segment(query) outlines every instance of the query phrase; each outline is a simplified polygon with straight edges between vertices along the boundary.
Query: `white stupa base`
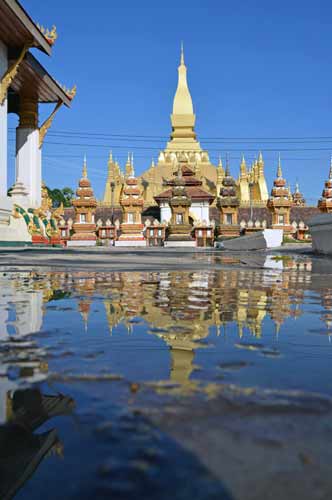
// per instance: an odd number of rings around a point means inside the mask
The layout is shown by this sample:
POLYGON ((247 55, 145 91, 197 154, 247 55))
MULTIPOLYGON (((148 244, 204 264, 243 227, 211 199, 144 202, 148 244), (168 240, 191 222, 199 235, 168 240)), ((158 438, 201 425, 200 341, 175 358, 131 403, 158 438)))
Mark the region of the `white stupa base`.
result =
POLYGON ((115 246, 118 247, 146 247, 147 245, 146 240, 118 240, 116 241, 115 242, 115 246))
POLYGON ((176 248, 183 247, 192 247, 190 248, 196 247, 196 241, 165 241, 164 244, 165 247, 178 247, 176 248))
POLYGON ((32 238, 29 232, 26 224, 23 218, 15 218, 11 216, 8 224, 0 224, 0 243, 14 243, 12 244, 18 243, 22 244, 23 243, 31 243, 32 238))
POLYGON ((67 247, 95 247, 96 245, 96 241, 94 240, 70 240, 68 241, 67 242, 67 247))

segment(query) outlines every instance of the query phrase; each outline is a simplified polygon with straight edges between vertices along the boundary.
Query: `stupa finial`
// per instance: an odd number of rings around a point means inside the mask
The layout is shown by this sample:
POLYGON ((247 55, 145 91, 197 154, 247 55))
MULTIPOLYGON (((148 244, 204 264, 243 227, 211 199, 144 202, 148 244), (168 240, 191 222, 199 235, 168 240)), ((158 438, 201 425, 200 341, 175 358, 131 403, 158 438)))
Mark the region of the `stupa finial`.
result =
POLYGON ((133 177, 135 177, 134 162, 134 156, 132 152, 131 154, 130 164, 131 166, 131 172, 130 176, 133 177))
POLYGON ((87 158, 85 153, 83 163, 82 177, 84 178, 87 178, 87 158))
POLYGON ((277 177, 278 178, 282 178, 282 174, 281 161, 281 157, 279 152, 278 161, 277 177))
POLYGON ((330 166, 329 175, 329 179, 332 180, 332 156, 331 154, 330 166))
POLYGON ((227 152, 226 157, 226 165, 225 176, 227 176, 225 177, 230 176, 229 160, 229 157, 227 152))
POLYGON ((180 63, 181 65, 185 65, 184 58, 184 50, 183 41, 181 41, 181 52, 180 63))

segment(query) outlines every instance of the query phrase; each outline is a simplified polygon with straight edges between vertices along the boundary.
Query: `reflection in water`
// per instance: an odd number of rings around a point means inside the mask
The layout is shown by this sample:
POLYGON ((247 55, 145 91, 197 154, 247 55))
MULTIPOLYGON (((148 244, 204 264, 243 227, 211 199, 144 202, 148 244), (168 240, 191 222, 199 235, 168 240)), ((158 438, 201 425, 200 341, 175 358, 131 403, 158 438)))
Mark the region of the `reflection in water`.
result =
MULTIPOLYGON (((31 272, 16 274, 2 275, 0 284, 2 292, 0 310, 3 319, 0 333, 1 339, 18 338, 40 330, 45 312, 45 303, 73 296, 87 332, 93 300, 103 300, 110 335, 120 325, 125 325, 128 332, 133 332, 136 322, 142 321, 147 324, 147 332, 163 340, 170 349, 171 361, 171 380, 183 383, 190 378, 193 368, 194 351, 199 347, 204 348, 205 340, 212 331, 218 336, 225 335, 227 324, 235 323, 240 341, 250 336, 257 339, 264 337, 264 325, 267 318, 274 324, 274 335, 278 337, 281 327, 287 318, 299 318, 303 312, 302 307, 306 290, 310 288, 312 263, 310 258, 293 259, 287 256, 270 257, 256 263, 265 267, 252 270, 243 268, 194 272, 128 272, 120 273, 72 272, 59 272, 43 275, 31 272)), ((321 296, 321 302, 325 311, 321 317, 330 333, 332 318, 332 289, 325 289, 321 296)), ((34 381, 38 376, 38 367, 34 368, 34 381)), ((43 373, 42 365, 39 365, 39 377, 43 373)), ((230 257, 222 257, 229 264, 230 257)), ((67 310, 63 305, 61 312, 67 310)))
POLYGON ((75 404, 71 398, 61 395, 45 395, 36 389, 16 390, 12 395, 9 391, 6 398, 6 423, 0 426, 0 499, 5 500, 11 499, 33 473, 45 456, 51 453, 62 454, 62 445, 58 438, 56 430, 54 429, 38 434, 33 433, 44 423, 55 416, 70 414, 75 404))
MULTIPOLYGON (((55 430, 38 429, 51 417, 71 413, 74 404, 72 399, 59 395, 50 397, 31 387, 44 386, 45 382, 59 384, 62 392, 73 394, 79 407, 75 420, 82 426, 78 432, 72 421, 68 426, 64 441, 69 443, 66 458, 73 468, 52 463, 49 472, 38 468, 42 478, 54 481, 64 478, 64 492, 75 483, 80 490, 75 498, 110 498, 109 492, 120 491, 111 498, 166 498, 167 488, 178 473, 178 483, 196 489, 199 475, 204 474, 200 464, 160 436, 143 419, 138 430, 137 416, 125 414, 136 394, 144 398, 144 390, 140 391, 140 382, 167 379, 180 385, 185 391, 195 385, 192 380, 238 384, 251 387, 259 382, 273 388, 309 389, 331 391, 324 377, 330 366, 328 339, 332 333, 332 288, 327 277, 322 286, 322 272, 318 281, 313 262, 307 257, 296 260, 285 256, 252 262, 227 256, 216 258, 216 265, 230 267, 205 270, 190 272, 169 271, 157 272, 32 272, 0 273, 0 498, 11 498, 50 452, 61 453, 62 447, 55 430), (184 460, 188 461, 186 481, 182 480, 184 460), (97 426, 96 432, 86 432, 85 426, 97 426), (119 372, 128 380, 109 376, 119 372), (146 484, 151 484, 150 496, 146 494, 146 484), (94 476, 96 462, 101 464, 94 476), (98 438, 102 447, 97 450, 98 438), (151 455, 151 442, 155 450, 151 455)), ((213 497, 207 496, 205 478, 198 498, 229 498, 218 493, 213 497)), ((47 480, 30 488, 43 489, 55 499, 56 494, 47 490, 47 480)), ((193 498, 195 494, 186 492, 181 498, 193 498)), ((60 419, 59 432, 67 426, 60 419)))

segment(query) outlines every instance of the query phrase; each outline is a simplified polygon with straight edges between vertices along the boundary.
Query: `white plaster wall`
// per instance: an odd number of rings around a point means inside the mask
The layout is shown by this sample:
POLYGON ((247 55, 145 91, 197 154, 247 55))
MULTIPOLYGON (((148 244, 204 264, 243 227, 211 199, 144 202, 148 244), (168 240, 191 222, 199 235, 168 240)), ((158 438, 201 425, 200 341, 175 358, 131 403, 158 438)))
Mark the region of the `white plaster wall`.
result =
POLYGON ((28 205, 33 208, 41 206, 41 152, 39 148, 39 133, 38 129, 24 128, 17 127, 16 132, 16 182, 18 181, 22 182, 28 192, 29 197, 29 201, 28 205))
POLYGON ((169 205, 167 204, 162 204, 160 208, 161 213, 160 220, 161 218, 160 222, 165 222, 163 221, 169 222, 171 219, 171 209, 169 205))
MULTIPOLYGON (((7 143, 8 139, 7 110, 7 98, 2 105, 0 103, 0 198, 1 196, 5 197, 7 194, 7 143)), ((1 79, 8 67, 7 48, 0 39, 0 77, 1 79)))
POLYGON ((210 223, 209 214, 209 204, 207 203, 208 204, 201 202, 195 202, 191 204, 190 212, 194 217, 194 219, 201 222, 206 221, 207 225, 208 224, 210 223))

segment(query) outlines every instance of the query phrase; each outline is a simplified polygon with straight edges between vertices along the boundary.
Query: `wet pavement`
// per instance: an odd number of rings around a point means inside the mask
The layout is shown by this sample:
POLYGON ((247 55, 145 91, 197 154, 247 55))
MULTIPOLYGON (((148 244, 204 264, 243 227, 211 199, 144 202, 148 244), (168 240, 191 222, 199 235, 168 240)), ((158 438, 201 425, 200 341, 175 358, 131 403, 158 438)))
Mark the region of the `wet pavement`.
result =
POLYGON ((35 264, 21 268, 16 260, 1 267, 0 278, 0 499, 76 498, 153 499, 257 499, 278 498, 326 499, 332 496, 330 436, 332 429, 332 261, 305 254, 227 254, 198 252, 184 255, 185 271, 176 267, 171 253, 163 265, 175 269, 146 269, 122 272, 52 266, 52 270, 35 264))

